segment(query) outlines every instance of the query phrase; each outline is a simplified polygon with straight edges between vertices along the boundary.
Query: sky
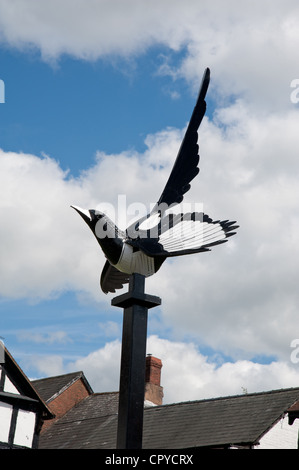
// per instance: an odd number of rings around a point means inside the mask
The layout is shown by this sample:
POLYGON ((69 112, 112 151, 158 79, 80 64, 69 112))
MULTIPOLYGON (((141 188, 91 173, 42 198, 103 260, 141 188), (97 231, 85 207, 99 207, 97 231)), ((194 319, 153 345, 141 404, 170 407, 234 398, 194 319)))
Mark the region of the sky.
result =
POLYGON ((137 203, 149 206, 157 201, 169 175, 194 106, 204 69, 211 68, 211 81, 207 97, 207 113, 199 129, 200 171, 184 200, 203 204, 204 211, 214 219, 237 220, 240 227, 236 236, 210 252, 167 260, 157 274, 146 280, 146 292, 161 297, 162 305, 149 311, 147 352, 161 359, 163 364, 161 382, 164 389, 164 403, 168 403, 299 386, 299 288, 299 184, 299 67, 298 63, 299 29, 299 6, 296 0, 235 1, 121 0, 0 0, 0 336, 8 349, 28 377, 33 379, 82 370, 95 392, 118 391, 122 327, 122 310, 111 306, 112 294, 104 295, 99 286, 99 279, 105 259, 89 229, 71 208, 71 203, 89 209, 115 208, 116 223, 125 209, 137 203))

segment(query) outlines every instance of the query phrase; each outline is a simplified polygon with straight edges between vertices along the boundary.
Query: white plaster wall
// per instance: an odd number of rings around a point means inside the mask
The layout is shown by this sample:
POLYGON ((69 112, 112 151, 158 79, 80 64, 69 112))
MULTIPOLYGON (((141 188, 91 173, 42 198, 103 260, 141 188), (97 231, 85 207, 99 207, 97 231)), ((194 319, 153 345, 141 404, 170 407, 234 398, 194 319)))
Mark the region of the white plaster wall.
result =
MULTIPOLYGON (((9 393, 19 394, 19 392, 8 377, 9 376, 5 375, 3 391, 9 393)), ((0 367, 0 380, 3 372, 1 364, 0 367)), ((0 360, 1 358, 1 343, 0 345, 0 360)))
POLYGON ((19 392, 15 386, 13 384, 10 379, 6 376, 5 375, 4 388, 4 392, 16 394, 19 394, 19 392))
POLYGON ((35 413, 28 411, 23 410, 19 410, 17 418, 15 434, 14 439, 14 444, 31 448, 33 439, 36 417, 35 413))
POLYGON ((12 405, 7 404, 3 402, 0 402, 0 442, 4 442, 6 443, 8 442, 10 426, 12 414, 12 409, 13 409, 12 405))
POLYGON ((277 423, 261 440, 259 445, 254 448, 257 449, 298 449, 298 437, 299 421, 297 418, 291 426, 288 423, 288 417, 287 415, 277 423))

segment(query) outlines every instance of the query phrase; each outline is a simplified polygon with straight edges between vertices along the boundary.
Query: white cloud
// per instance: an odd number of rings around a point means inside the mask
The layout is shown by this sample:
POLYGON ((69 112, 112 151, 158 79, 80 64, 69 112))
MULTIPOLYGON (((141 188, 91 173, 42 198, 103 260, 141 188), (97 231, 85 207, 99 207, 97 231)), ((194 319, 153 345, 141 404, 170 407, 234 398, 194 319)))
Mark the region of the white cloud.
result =
MULTIPOLYGON (((162 297, 161 324, 171 329, 174 336, 181 340, 187 337, 238 358, 246 359, 263 354, 285 359, 289 356, 289 344, 298 334, 294 328, 297 321, 298 291, 296 283, 298 276, 298 241, 299 220, 297 206, 299 198, 297 181, 298 161, 296 153, 298 136, 298 113, 295 108, 282 116, 272 115, 261 118, 248 111, 239 103, 219 110, 213 121, 205 119, 200 131, 201 172, 186 197, 186 201, 203 202, 205 211, 215 219, 236 219, 241 226, 236 236, 223 246, 215 247, 211 253, 195 255, 166 261, 159 272, 147 281, 148 292, 162 297)), ((99 302, 110 302, 110 297, 102 294, 99 288, 98 281, 104 262, 104 257, 89 229, 69 206, 74 203, 87 208, 96 208, 103 200, 116 205, 119 190, 126 195, 127 205, 134 202, 153 203, 157 200, 168 176, 182 137, 182 131, 167 129, 145 139, 148 147, 143 154, 124 152, 117 155, 107 155, 100 152, 94 166, 75 179, 68 177, 54 160, 31 155, 0 152, 1 188, 6 197, 0 200, 1 228, 1 277, 0 292, 3 297, 14 298, 45 299, 67 290, 86 292, 99 302), (97 184, 103 179, 111 182, 106 186, 97 184)))
POLYGON ((236 219, 240 224, 237 236, 224 246, 214 248, 211 253, 181 258, 175 261, 175 266, 167 262, 156 276, 150 280, 151 290, 157 292, 164 300, 162 309, 165 323, 175 325, 176 335, 188 333, 198 341, 205 341, 216 350, 220 349, 228 354, 250 354, 267 354, 285 358, 289 356, 289 344, 293 337, 299 301, 296 285, 298 274, 298 195, 297 175, 299 170, 296 155, 298 144, 298 112, 291 111, 283 116, 271 116, 262 120, 249 114, 243 117, 241 112, 238 123, 226 128, 219 123, 206 122, 202 129, 200 141, 201 153, 201 171, 187 197, 194 200, 203 200, 205 211, 214 218, 236 219))
MULTIPOLYGON (((161 321, 179 341, 188 337, 243 360, 230 367, 242 374, 248 359, 260 354, 274 355, 282 361, 288 361, 290 343, 296 336, 298 293, 298 169, 298 108, 290 101, 291 81, 298 77, 296 58, 299 35, 297 0, 285 0, 239 2, 197 1, 184 2, 169 0, 148 3, 144 1, 115 2, 78 0, 40 1, 0 0, 0 41, 23 50, 37 46, 45 60, 54 61, 64 54, 88 60, 118 55, 135 58, 153 44, 163 44, 181 53, 181 62, 174 65, 166 60, 159 73, 169 74, 172 78, 183 77, 198 88, 198 79, 207 65, 212 68, 212 81, 208 97, 218 104, 213 119, 204 121, 200 132, 201 170, 185 200, 203 202, 205 209, 212 217, 237 219, 241 226, 237 236, 225 246, 217 247, 210 253, 166 262, 158 274, 147 281, 148 291, 162 297, 161 321), (238 98, 232 103, 232 94, 238 98)), ((110 301, 99 292, 98 281, 104 258, 87 228, 69 206, 75 204, 91 208, 102 202, 116 203, 120 189, 129 202, 155 202, 166 180, 182 137, 182 130, 167 129, 146 138, 147 149, 142 155, 132 151, 108 156, 99 150, 95 165, 75 179, 64 173, 54 159, 0 151, 0 187, 5 197, 0 198, 1 234, 0 292, 3 297, 41 299, 48 298, 66 290, 83 291, 100 301, 110 301), (107 186, 98 188, 100 178, 110 182, 107 186)), ((221 367, 216 370, 197 355, 205 370, 220 381, 221 367)), ((273 364, 260 367, 259 372, 269 376, 277 370, 273 364)), ((284 377, 293 373, 279 361, 284 377)), ((259 367, 255 365, 249 367, 251 375, 259 367)))
POLYGON ((121 335, 122 329, 120 324, 116 322, 112 321, 108 321, 104 323, 102 323, 102 322, 98 324, 99 328, 100 328, 101 332, 105 337, 105 338, 116 337, 121 337, 121 335))
POLYGON ((144 3, 130 0, 125 3, 119 0, 112 2, 93 0, 84 1, 80 0, 52 0, 51 5, 46 1, 27 0, 25 2, 17 0, 12 1, 1 0, 0 4, 1 30, 1 40, 19 48, 36 47, 40 49, 43 57, 47 60, 55 59, 60 55, 66 53, 83 59, 92 60, 108 54, 127 55, 138 52, 157 41, 160 35, 165 41, 165 33, 163 29, 165 14, 169 7, 169 3, 152 2, 150 6, 144 3))
MULTIPOLYGON (((81 177, 77 179, 68 178, 67 174, 63 172, 56 161, 48 157, 39 157, 27 154, 0 151, 0 178, 1 190, 4 196, 0 201, 0 212, 3 223, 0 228, 1 244, 0 248, 1 260, 0 271, 2 279, 0 293, 3 297, 12 298, 44 299, 57 295, 66 290, 85 291, 90 293, 98 300, 99 278, 104 262, 104 257, 91 233, 70 205, 75 204, 88 208, 98 208, 101 203, 108 202, 117 208, 119 187, 126 196, 127 204, 138 201, 141 193, 144 197, 143 202, 148 204, 152 196, 151 176, 162 182, 165 171, 158 172, 152 165, 150 149, 143 155, 124 153, 117 155, 109 155, 99 154, 99 158, 93 168, 82 173, 81 177), (109 181, 108 185, 98 185, 99 180, 109 181)), ((162 157, 166 150, 170 137, 166 131, 165 137, 158 136, 162 157)))
POLYGON ((161 44, 173 51, 182 51, 181 63, 171 66, 165 53, 165 62, 160 69, 161 73, 168 74, 173 78, 184 77, 198 88, 198 80, 206 66, 212 67, 214 96, 218 95, 218 99, 245 93, 248 103, 263 112, 266 108, 275 110, 289 106, 290 84, 293 79, 298 78, 296 60, 299 35, 298 20, 298 5, 296 0, 243 1, 242 6, 235 0, 223 2, 189 0, 188 5, 178 0, 151 1, 150 6, 146 0, 113 1, 99 0, 54 0, 50 2, 39 0, 0 0, 0 41, 4 44, 24 50, 32 48, 40 50, 44 60, 54 62, 65 53, 79 59, 92 60, 103 58, 110 60, 116 57, 135 58, 153 45, 161 44))
POLYGON ((167 403, 238 394, 242 394, 244 388, 249 393, 285 387, 298 386, 299 380, 299 370, 295 368, 288 362, 274 362, 270 364, 260 364, 249 361, 241 360, 234 362, 226 362, 219 365, 216 358, 209 358, 201 354, 195 344, 170 341, 152 335, 148 341, 148 350, 161 359, 163 364, 161 384, 164 388, 165 399, 167 403))
POLYGON ((104 347, 91 353, 84 357, 72 363, 69 363, 67 367, 69 372, 70 371, 82 370, 95 392, 115 391, 119 390, 120 363, 121 351, 121 343, 117 340, 107 343, 106 343, 104 347))
MULTIPOLYGON (((2 223, 1 228, 1 296, 15 298, 46 298, 73 285, 79 270, 82 276, 83 271, 88 272, 97 266, 96 257, 88 253, 88 243, 82 248, 76 218, 69 206, 79 193, 84 205, 84 193, 79 185, 67 180, 66 176, 55 161, 47 157, 41 158, 31 155, 0 151, 1 181, 1 189, 5 197, 1 198, 0 207, 2 223), (72 257, 74 252, 78 253, 77 257, 72 257)), ((84 290, 84 275, 79 282, 76 288, 80 289, 80 282, 84 290)))
MULTIPOLYGON (((197 347, 192 343, 186 343, 171 341, 154 336, 149 336, 146 350, 162 360, 161 383, 164 393, 163 404, 237 394, 241 394, 245 391, 249 393, 268 390, 298 386, 299 382, 299 370, 289 362, 273 362, 269 364, 260 364, 244 360, 219 364, 216 358, 208 358, 200 353, 197 347)), ((39 371, 47 376, 59 374, 72 371, 83 370, 86 377, 95 392, 117 391, 119 387, 119 379, 121 355, 121 345, 119 341, 112 341, 103 347, 76 361, 65 364, 59 356, 40 357, 30 360, 39 371)))
POLYGON ((62 357, 57 355, 45 356, 35 356, 31 355, 26 358, 26 365, 27 367, 31 365, 33 366, 35 371, 38 371, 40 376, 44 377, 60 375, 65 373, 64 369, 64 365, 62 357))

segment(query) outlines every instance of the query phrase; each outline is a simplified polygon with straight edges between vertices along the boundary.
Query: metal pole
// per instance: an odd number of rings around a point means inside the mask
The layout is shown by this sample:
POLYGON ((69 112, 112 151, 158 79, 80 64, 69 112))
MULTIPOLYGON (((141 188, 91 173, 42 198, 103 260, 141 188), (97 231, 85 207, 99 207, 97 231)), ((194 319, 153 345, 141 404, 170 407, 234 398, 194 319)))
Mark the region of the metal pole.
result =
POLYGON ((143 416, 144 404, 145 382, 145 367, 147 328, 148 309, 160 305, 162 300, 158 297, 149 295, 144 293, 145 281, 144 275, 134 274, 130 278, 129 289, 128 293, 119 296, 112 299, 111 305, 124 308, 120 378, 119 403, 118 420, 117 443, 117 449, 142 449, 142 444, 143 416))

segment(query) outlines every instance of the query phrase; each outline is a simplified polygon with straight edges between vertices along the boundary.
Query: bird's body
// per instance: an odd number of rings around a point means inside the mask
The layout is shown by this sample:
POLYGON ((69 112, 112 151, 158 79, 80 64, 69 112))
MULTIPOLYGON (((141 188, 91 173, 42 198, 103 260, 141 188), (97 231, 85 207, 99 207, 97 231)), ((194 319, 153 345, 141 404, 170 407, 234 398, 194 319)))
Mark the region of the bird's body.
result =
POLYGON ((148 277, 154 274, 157 270, 155 263, 155 259, 151 256, 146 255, 143 251, 139 250, 134 251, 134 247, 124 241, 121 254, 117 264, 113 266, 120 271, 129 274, 138 273, 148 277))
POLYGON ((197 140, 198 136, 197 131, 206 109, 205 97, 209 83, 210 73, 208 68, 204 75, 198 98, 182 144, 170 176, 162 194, 154 208, 148 215, 135 222, 125 230, 120 230, 107 215, 95 210, 86 210, 73 206, 89 226, 101 247, 107 260, 104 266, 101 277, 101 287, 104 293, 113 292, 128 282, 131 274, 138 273, 147 277, 156 273, 166 259, 170 257, 207 251, 213 246, 227 241, 228 237, 235 234, 236 222, 224 221, 213 221, 208 215, 198 212, 178 213, 174 214, 170 209, 176 204, 181 203, 184 195, 190 188, 190 181, 199 173, 198 164, 199 160, 197 140))
POLYGON ((111 220, 107 215, 95 212, 95 216, 97 219, 94 230, 94 233, 106 256, 110 263, 118 270, 123 273, 129 274, 138 273, 148 277, 156 272, 154 258, 145 254, 142 250, 134 248, 130 243, 131 239, 126 232, 120 230, 111 220))

